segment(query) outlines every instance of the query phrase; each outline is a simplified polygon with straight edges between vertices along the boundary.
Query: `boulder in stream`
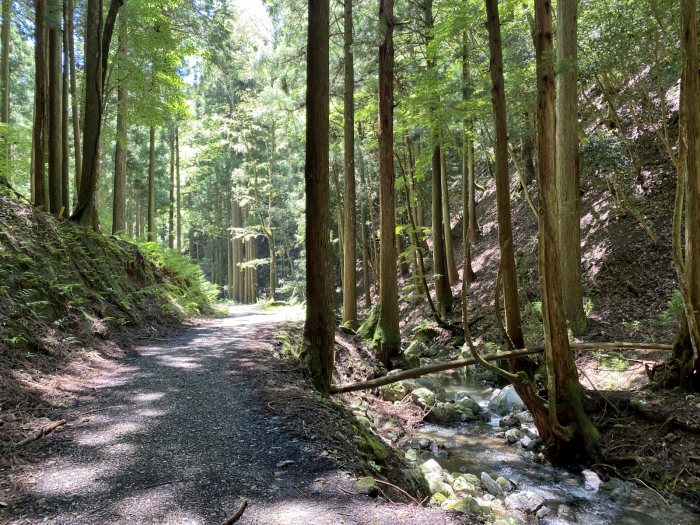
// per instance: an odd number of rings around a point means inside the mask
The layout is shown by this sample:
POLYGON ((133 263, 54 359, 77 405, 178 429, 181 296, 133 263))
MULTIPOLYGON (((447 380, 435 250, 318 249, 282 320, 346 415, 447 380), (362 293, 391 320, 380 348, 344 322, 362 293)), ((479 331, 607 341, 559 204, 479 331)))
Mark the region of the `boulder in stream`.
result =
POLYGON ((411 397, 412 401, 418 405, 423 408, 431 408, 435 406, 437 402, 437 399, 435 393, 427 388, 423 387, 414 389, 411 393, 411 397))
POLYGON ((459 405, 469 409, 474 415, 479 414, 482 410, 482 408, 476 400, 467 392, 458 392, 454 395, 454 399, 455 403, 459 405))
POLYGON ((532 491, 521 491, 519 492, 515 492, 507 496, 505 500, 505 505, 507 509, 520 511, 528 513, 535 513, 541 507, 544 505, 545 501, 544 497, 537 493, 532 491))
POLYGON ((603 482, 598 475, 598 474, 591 470, 583 470, 582 474, 584 478, 584 485, 586 489, 592 491, 597 492, 603 484, 603 482))
POLYGON ((513 444, 517 442, 521 439, 523 435, 520 430, 516 429, 509 429, 505 434, 505 438, 509 444, 513 444))
POLYGON ((489 409, 500 415, 505 415, 517 410, 521 410, 525 408, 524 404, 511 384, 500 390, 495 390, 491 399, 488 405, 489 409))
POLYGON ((502 498, 505 495, 503 490, 499 484, 488 474, 482 471, 480 480, 483 488, 490 494, 496 497, 502 498))

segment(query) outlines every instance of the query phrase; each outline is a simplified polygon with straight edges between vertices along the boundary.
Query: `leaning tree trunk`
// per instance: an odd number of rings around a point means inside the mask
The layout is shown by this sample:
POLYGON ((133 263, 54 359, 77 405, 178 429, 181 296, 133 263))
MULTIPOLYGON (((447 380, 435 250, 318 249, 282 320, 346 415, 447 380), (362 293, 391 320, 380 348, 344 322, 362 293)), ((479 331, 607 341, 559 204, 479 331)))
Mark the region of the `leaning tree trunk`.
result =
POLYGON ((450 286, 458 282, 459 278, 456 262, 452 236, 450 213, 448 184, 447 165, 447 149, 443 141, 441 141, 441 176, 440 180, 441 192, 442 218, 444 233, 444 241, 448 282, 450 286))
POLYGON ((384 38, 379 47, 379 98, 378 102, 379 114, 378 131, 379 147, 380 209, 380 287, 378 333, 375 333, 374 342, 378 344, 377 358, 387 366, 391 357, 398 354, 400 350, 399 316, 397 270, 397 258, 395 238, 395 196, 393 146, 393 73, 394 59, 393 36, 393 0, 381 0, 379 6, 379 19, 384 38))
MULTIPOLYGON (((468 284, 475 280, 475 274, 472 268, 471 253, 471 245, 473 240, 470 236, 470 226, 472 222, 472 216, 475 212, 472 202, 473 190, 474 155, 474 151, 472 123, 470 118, 465 118, 463 122, 463 138, 462 195, 462 238, 464 249, 463 280, 468 284)), ((462 99, 465 104, 470 100, 473 92, 469 62, 469 55, 468 36, 465 30, 462 36, 462 99)))
POLYGON ((332 255, 329 236, 330 224, 329 193, 329 0, 310 0, 308 10, 307 59, 306 132, 305 192, 306 198, 306 259, 307 299, 306 320, 304 330, 304 357, 315 385, 324 395, 328 395, 334 359, 334 345, 335 323, 333 308, 332 269, 332 255))
POLYGON ((356 242, 356 204, 355 171, 354 110, 354 69, 352 48, 353 44, 353 19, 352 0, 345 0, 344 5, 344 153, 344 175, 345 179, 344 206, 343 285, 343 323, 353 329, 357 329, 358 325, 357 316, 357 288, 356 265, 357 257, 356 242))
POLYGON ((561 219, 559 206, 555 165, 555 118, 555 98, 551 6, 548 0, 535 0, 535 31, 538 101, 536 170, 540 193, 540 211, 539 215, 540 231, 539 265, 541 284, 542 307, 545 337, 545 362, 547 374, 547 390, 548 424, 537 429, 547 444, 546 450, 553 459, 566 462, 583 448, 589 457, 595 457, 598 433, 585 412, 585 398, 578 379, 578 373, 569 344, 566 321, 563 305, 560 270, 561 266, 561 243, 557 225, 561 219))
POLYGON ((560 214, 559 232, 561 247, 561 286, 566 292, 563 296, 563 308, 572 331, 577 335, 585 332, 586 318, 583 308, 581 276, 580 215, 580 194, 578 140, 578 119, 574 117, 578 114, 577 67, 577 8, 578 0, 557 0, 557 59, 558 69, 556 77, 556 112, 561 118, 556 119, 556 179, 560 214))

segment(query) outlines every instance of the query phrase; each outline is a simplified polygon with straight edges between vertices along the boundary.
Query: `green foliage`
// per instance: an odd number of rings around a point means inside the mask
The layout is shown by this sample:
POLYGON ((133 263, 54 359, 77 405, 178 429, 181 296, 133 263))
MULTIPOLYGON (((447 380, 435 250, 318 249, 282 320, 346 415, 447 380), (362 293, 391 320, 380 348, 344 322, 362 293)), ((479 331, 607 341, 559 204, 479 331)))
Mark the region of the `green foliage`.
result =
POLYGON ((207 281, 200 267, 181 255, 154 242, 141 242, 136 244, 148 259, 154 263, 164 272, 165 280, 165 290, 171 300, 187 314, 212 313, 214 303, 219 293, 218 287, 207 281))

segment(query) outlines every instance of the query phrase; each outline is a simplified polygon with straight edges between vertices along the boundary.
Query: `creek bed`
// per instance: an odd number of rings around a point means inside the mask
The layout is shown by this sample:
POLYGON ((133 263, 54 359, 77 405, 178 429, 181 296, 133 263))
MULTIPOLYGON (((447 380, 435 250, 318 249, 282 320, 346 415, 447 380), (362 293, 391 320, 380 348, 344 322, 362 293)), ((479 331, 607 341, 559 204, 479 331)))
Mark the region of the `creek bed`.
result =
MULTIPOLYGON (((543 461, 536 461, 536 454, 523 448, 519 442, 510 445, 501 435, 506 429, 499 427, 501 416, 489 410, 488 405, 494 390, 473 379, 462 370, 440 375, 438 380, 445 390, 447 401, 452 400, 457 393, 467 392, 482 408, 482 420, 454 425, 424 424, 411 441, 430 440, 430 452, 424 450, 418 457, 418 465, 430 459, 435 459, 444 470, 451 473, 469 473, 479 477, 483 471, 494 480, 500 476, 512 482, 516 491, 530 491, 544 498, 546 511, 541 511, 539 517, 513 512, 512 517, 518 516, 528 522, 546 525, 651 525, 666 524, 687 525, 700 524, 700 516, 683 507, 679 501, 662 500, 654 491, 626 482, 621 482, 621 488, 615 493, 604 488, 594 490, 586 486, 586 481, 582 475, 568 470, 554 467, 543 461)), ((521 428, 527 433, 536 434, 533 423, 525 421, 521 428)), ((488 505, 489 495, 486 499, 477 497, 478 502, 488 505)))

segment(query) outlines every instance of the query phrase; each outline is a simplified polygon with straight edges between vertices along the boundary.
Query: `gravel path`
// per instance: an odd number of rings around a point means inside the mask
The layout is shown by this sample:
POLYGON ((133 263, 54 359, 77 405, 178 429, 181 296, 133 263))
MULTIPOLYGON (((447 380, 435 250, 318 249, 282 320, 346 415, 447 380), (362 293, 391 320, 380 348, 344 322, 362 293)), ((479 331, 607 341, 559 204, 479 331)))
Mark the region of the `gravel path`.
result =
POLYGON ((68 424, 34 445, 43 453, 39 461, 14 473, 12 481, 18 495, 0 515, 0 525, 48 523, 57 525, 128 524, 219 525, 245 498, 250 503, 238 524, 378 524, 448 525, 469 522, 464 518, 437 510, 390 504, 350 494, 353 479, 336 469, 330 459, 319 456, 313 442, 295 437, 283 417, 271 416, 261 400, 261 390, 279 387, 284 375, 263 372, 278 365, 269 353, 279 323, 300 318, 300 309, 284 308, 266 312, 254 307, 235 307, 225 319, 207 321, 168 340, 153 341, 140 349, 135 357, 111 364, 89 387, 93 389, 93 405, 76 408, 68 424))

